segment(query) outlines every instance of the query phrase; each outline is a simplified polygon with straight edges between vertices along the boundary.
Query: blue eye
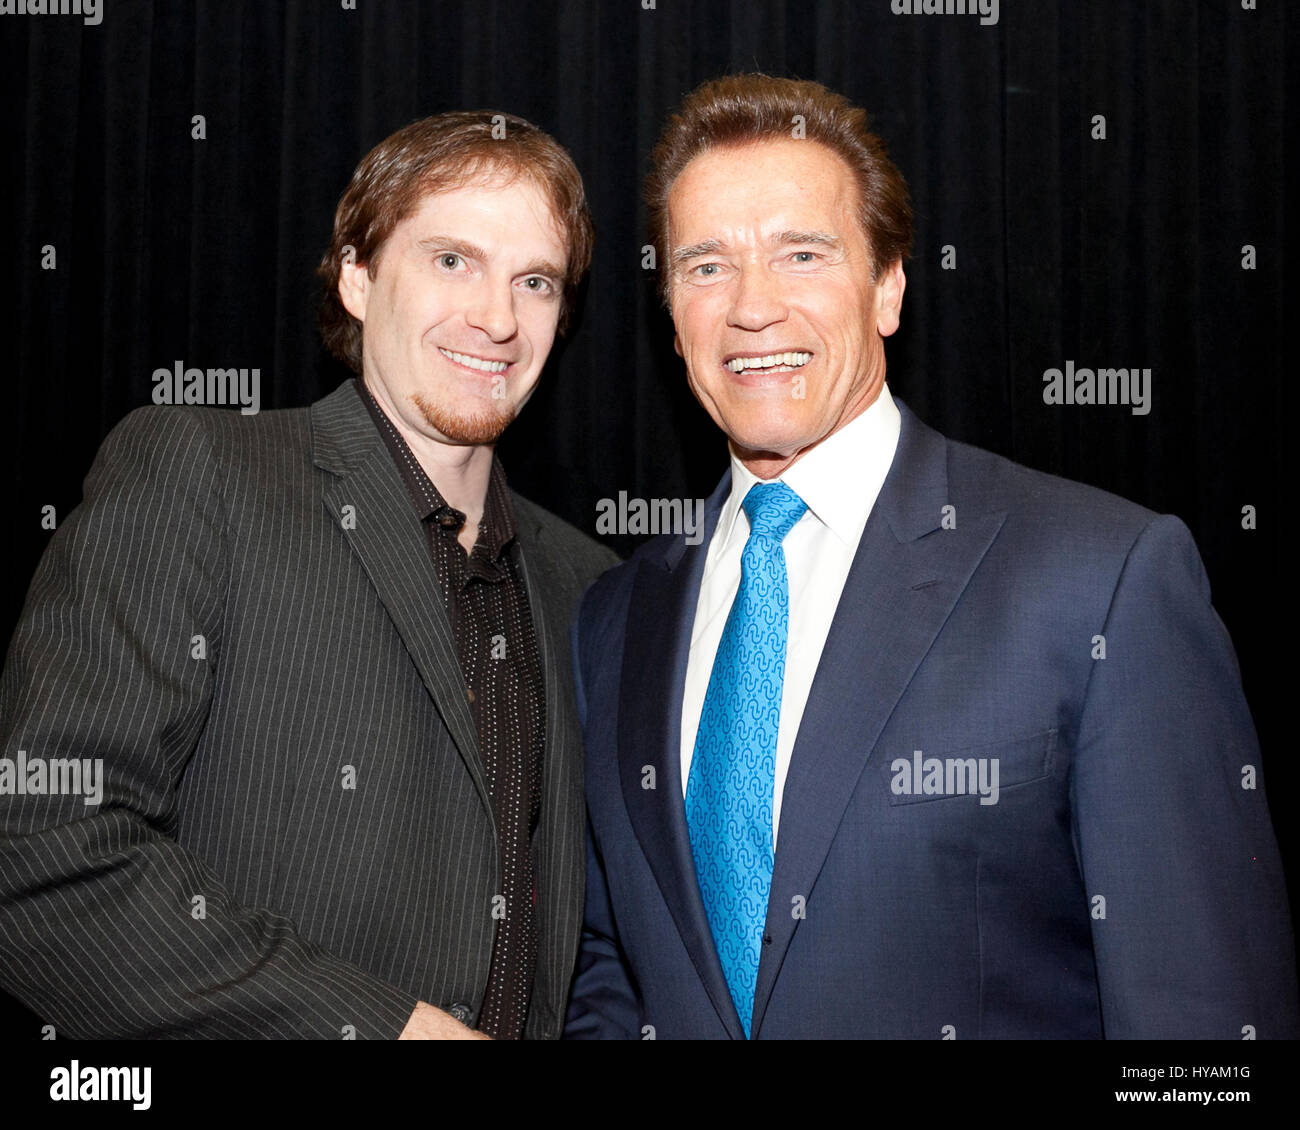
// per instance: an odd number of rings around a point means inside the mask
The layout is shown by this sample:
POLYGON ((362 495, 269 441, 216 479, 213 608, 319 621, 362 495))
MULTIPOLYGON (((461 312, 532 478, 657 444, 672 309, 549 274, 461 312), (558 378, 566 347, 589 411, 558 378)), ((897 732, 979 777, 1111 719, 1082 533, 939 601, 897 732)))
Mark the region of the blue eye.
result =
POLYGON ((554 286, 550 280, 540 276, 534 276, 525 280, 525 286, 536 293, 550 293, 554 291, 554 286), (535 286, 532 284, 539 284, 535 286))
POLYGON ((815 253, 808 251, 801 251, 794 254, 795 259, 802 262, 811 262, 818 257, 815 253))

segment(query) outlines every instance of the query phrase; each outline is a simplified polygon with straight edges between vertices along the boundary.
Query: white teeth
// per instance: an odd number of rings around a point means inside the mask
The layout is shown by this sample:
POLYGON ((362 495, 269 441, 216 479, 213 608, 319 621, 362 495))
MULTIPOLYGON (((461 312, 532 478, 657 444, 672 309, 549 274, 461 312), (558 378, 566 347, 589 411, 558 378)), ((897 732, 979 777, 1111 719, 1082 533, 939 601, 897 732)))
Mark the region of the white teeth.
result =
POLYGON ((730 371, 739 373, 747 369, 765 369, 780 366, 799 367, 807 363, 811 358, 812 354, 808 352, 787 352, 758 357, 738 357, 725 362, 726 366, 730 371))
POLYGON ((458 363, 477 370, 492 373, 501 373, 508 367, 508 362, 487 360, 440 348, 441 353, 458 363))

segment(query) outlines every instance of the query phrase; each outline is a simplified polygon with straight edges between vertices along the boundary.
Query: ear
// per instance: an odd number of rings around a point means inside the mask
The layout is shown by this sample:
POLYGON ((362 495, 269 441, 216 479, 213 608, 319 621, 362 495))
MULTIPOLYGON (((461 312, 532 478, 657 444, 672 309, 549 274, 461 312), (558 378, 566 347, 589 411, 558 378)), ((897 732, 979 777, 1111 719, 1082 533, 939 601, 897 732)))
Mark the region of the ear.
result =
POLYGON ((339 297, 345 309, 360 321, 364 323, 371 281, 367 266, 356 263, 351 256, 345 256, 341 266, 338 288, 339 297))
POLYGON ((899 328, 901 314, 901 307, 906 281, 901 258, 886 269, 879 284, 879 305, 877 317, 877 329, 882 337, 890 336, 899 328))
POLYGON ((682 348, 680 336, 675 331, 674 336, 674 349, 678 356, 684 358, 684 353, 682 348))

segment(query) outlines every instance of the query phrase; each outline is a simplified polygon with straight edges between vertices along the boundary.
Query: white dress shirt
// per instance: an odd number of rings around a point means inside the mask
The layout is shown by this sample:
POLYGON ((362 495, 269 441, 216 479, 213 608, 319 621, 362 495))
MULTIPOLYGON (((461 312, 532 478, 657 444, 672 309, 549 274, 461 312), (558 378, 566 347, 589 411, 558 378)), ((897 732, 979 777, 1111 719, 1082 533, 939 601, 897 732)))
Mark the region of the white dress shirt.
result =
MULTIPOLYGON (((809 451, 778 477, 804 500, 808 508, 784 539, 789 595, 789 623, 785 672, 776 751, 773 805, 773 844, 775 849, 784 786, 795 741, 823 647, 864 528, 893 459, 900 431, 900 414, 885 384, 876 400, 854 420, 809 451)), ((693 624, 681 716, 681 786, 685 796, 702 709, 718 645, 740 583, 742 551, 749 535, 749 522, 741 505, 751 486, 760 481, 731 454, 731 488, 710 541, 693 624)))

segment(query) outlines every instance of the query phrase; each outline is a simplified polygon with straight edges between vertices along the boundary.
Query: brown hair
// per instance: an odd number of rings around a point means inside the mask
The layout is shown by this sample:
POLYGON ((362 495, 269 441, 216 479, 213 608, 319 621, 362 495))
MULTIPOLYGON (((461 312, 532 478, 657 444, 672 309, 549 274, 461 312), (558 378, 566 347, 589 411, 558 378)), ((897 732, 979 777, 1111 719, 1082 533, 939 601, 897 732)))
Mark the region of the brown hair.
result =
POLYGON ((887 266, 909 257, 912 243, 912 214, 906 182, 888 155, 883 140, 870 130, 866 111, 819 83, 754 74, 731 75, 703 83, 688 94, 677 112, 670 117, 653 152, 645 192, 660 274, 660 294, 667 302, 671 274, 668 256, 668 200, 673 184, 692 159, 711 149, 793 136, 796 119, 802 119, 802 136, 829 148, 847 163, 859 187, 861 221, 871 256, 873 282, 887 266))
POLYGON ((316 272, 325 282, 318 323, 328 351, 359 374, 362 369, 362 323, 345 309, 337 290, 345 256, 376 273, 383 245, 396 226, 413 212, 427 195, 503 175, 510 179, 525 178, 546 195, 567 248, 563 303, 558 330, 563 333, 573 312, 577 288, 591 261, 594 234, 581 178, 569 154, 551 136, 520 117, 488 111, 449 112, 419 120, 400 129, 374 147, 358 165, 336 209, 332 239, 316 272))

